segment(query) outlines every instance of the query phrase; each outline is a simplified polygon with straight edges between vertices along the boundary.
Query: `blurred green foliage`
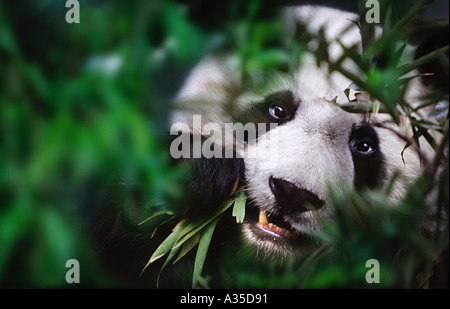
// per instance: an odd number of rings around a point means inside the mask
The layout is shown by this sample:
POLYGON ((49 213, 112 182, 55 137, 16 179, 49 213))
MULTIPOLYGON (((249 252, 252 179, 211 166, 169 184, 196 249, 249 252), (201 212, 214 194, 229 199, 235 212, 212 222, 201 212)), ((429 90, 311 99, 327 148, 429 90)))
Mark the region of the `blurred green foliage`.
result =
MULTIPOLYGON (((291 60, 306 50, 309 38, 298 37, 292 42, 284 41, 281 24, 266 19, 275 15, 274 5, 264 1, 231 1, 211 11, 201 13, 192 20, 188 8, 198 13, 195 6, 184 6, 172 1, 124 1, 80 0, 81 23, 66 24, 64 1, 41 0, 31 1, 0 1, 0 287, 46 287, 65 286, 66 260, 73 258, 80 260, 82 283, 86 286, 110 286, 96 255, 87 229, 112 184, 124 184, 121 194, 128 207, 149 213, 164 210, 164 203, 182 197, 186 169, 172 166, 167 144, 168 103, 193 65, 211 50, 232 49, 243 62, 242 74, 249 87, 262 82, 258 76, 272 70, 286 70, 291 60), (139 184, 139 199, 129 185, 139 184)), ((258 288, 301 287, 369 287, 361 281, 367 271, 364 262, 374 256, 380 257, 383 287, 418 287, 426 281, 433 263, 443 250, 448 250, 448 218, 441 219, 441 211, 448 210, 448 160, 440 146, 427 132, 431 126, 448 135, 448 104, 445 117, 437 125, 415 117, 415 141, 422 135, 439 151, 426 167, 424 176, 416 182, 400 205, 391 205, 384 192, 372 191, 335 197, 331 191, 331 200, 343 220, 325 227, 324 246, 301 265, 292 259, 280 264, 272 261, 255 263, 249 248, 244 248, 238 253, 224 250, 215 264, 219 270, 215 272, 207 265, 199 281, 201 286, 258 288), (434 221, 442 219, 440 231, 427 239, 417 223, 428 219, 425 204, 436 207, 434 221), (430 202, 428 194, 437 189, 437 197, 430 202)), ((416 117, 413 110, 403 99, 403 77, 414 65, 398 70, 398 42, 405 40, 415 44, 426 31, 448 26, 448 20, 420 24, 419 19, 425 8, 420 0, 416 8, 407 1, 400 1, 395 5, 380 0, 386 36, 371 44, 369 39, 361 59, 349 51, 344 57, 353 57, 367 75, 361 78, 351 77, 359 89, 366 91, 390 113, 394 121, 398 121, 398 106, 409 115, 416 117)), ((442 51, 431 55, 448 68, 448 56, 442 51)), ((433 104, 448 97, 448 87, 446 93, 437 94, 424 103, 433 104)), ((328 61, 325 54, 317 53, 317 61, 328 61)), ((336 62, 332 69, 348 75, 336 62)))
POLYGON ((81 24, 67 24, 64 19, 66 9, 63 2, 45 1, 21 2, 0 3, 0 74, 2 78, 0 89, 1 146, 0 165, 0 285, 5 286, 65 286, 65 261, 73 257, 80 260, 84 284, 101 284, 100 269, 86 233, 88 224, 99 207, 108 185, 115 182, 129 184, 139 183, 152 204, 181 194, 179 182, 185 171, 171 166, 166 140, 167 100, 178 85, 171 84, 178 72, 167 73, 167 66, 185 67, 202 56, 203 36, 187 20, 178 6, 170 3, 156 2, 80 1, 82 20, 81 24), (151 29, 163 29, 162 41, 154 46, 147 36, 151 29))

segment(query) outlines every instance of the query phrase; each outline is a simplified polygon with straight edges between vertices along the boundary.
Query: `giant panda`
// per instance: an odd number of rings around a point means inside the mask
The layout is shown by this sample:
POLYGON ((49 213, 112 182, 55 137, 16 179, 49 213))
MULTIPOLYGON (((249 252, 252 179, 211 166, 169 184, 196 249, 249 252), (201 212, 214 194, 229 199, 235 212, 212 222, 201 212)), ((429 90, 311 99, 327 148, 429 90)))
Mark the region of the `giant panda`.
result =
MULTIPOLYGON (((396 171, 403 175, 391 193, 391 198, 396 201, 402 197, 409 183, 417 177, 422 169, 419 153, 410 148, 404 151, 406 141, 398 136, 409 134, 406 123, 403 127, 382 127, 375 125, 390 119, 385 114, 369 115, 350 113, 332 103, 348 101, 343 91, 353 82, 337 72, 329 73, 328 63, 322 63, 318 66, 312 54, 304 54, 298 66, 291 68, 287 74, 273 74, 263 89, 246 89, 236 94, 231 89, 238 89, 241 80, 238 60, 225 56, 209 56, 198 65, 188 77, 176 100, 178 110, 173 113, 172 130, 215 140, 209 130, 203 130, 211 123, 218 124, 224 132, 226 123, 254 123, 277 124, 258 133, 257 138, 233 143, 221 140, 214 141, 223 148, 231 148, 237 152, 236 158, 195 159, 198 175, 193 190, 195 195, 199 197, 193 205, 193 213, 205 211, 225 201, 237 178, 247 197, 247 215, 241 228, 244 239, 265 256, 304 256, 316 245, 298 232, 297 227, 313 232, 321 229, 317 217, 333 219, 332 208, 328 205, 327 196, 328 188, 352 187, 356 190, 385 186, 396 171), (201 126, 194 124, 193 115, 201 115, 201 126), (232 113, 228 107, 231 103, 233 107, 232 113)), ((292 22, 301 23, 309 33, 323 32, 328 43, 328 52, 331 60, 337 60, 342 54, 341 44, 347 47, 355 46, 360 51, 361 35, 359 29, 353 22, 360 18, 355 14, 327 7, 307 5, 288 9, 284 17, 292 22)), ((425 91, 420 82, 413 80, 408 87, 406 95, 408 102, 415 103, 425 91)), ((361 73, 348 61, 342 65, 356 74, 361 73)), ((226 131, 218 137, 225 137, 226 131)))
MULTIPOLYGON (((185 133, 192 139, 211 140, 222 155, 231 149, 232 157, 221 156, 188 158, 176 156, 175 160, 192 163, 194 172, 189 180, 186 210, 182 216, 195 219, 216 209, 238 191, 242 191, 247 198, 244 222, 239 224, 232 220, 221 238, 231 237, 230 229, 237 230, 238 237, 260 257, 280 259, 291 257, 301 260, 319 245, 305 234, 322 230, 318 218, 335 219, 328 200, 328 188, 338 189, 348 187, 358 191, 368 188, 384 188, 395 173, 402 174, 389 195, 394 201, 402 198, 411 182, 419 176, 422 167, 421 156, 432 156, 432 150, 422 146, 420 155, 413 147, 405 148, 406 141, 400 136, 411 134, 406 120, 399 126, 378 124, 390 119, 388 115, 351 113, 344 111, 337 103, 355 99, 356 91, 352 91, 348 99, 344 91, 353 82, 337 72, 331 72, 326 62, 317 63, 312 53, 304 53, 286 73, 274 72, 262 88, 244 88, 238 59, 232 56, 221 53, 208 55, 190 72, 176 97, 169 126, 173 141, 185 133), (222 139, 229 123, 264 124, 264 130, 257 130, 256 137, 227 141, 222 139), (224 133, 215 138, 207 128, 209 124, 224 133), (201 125, 195 125, 196 116, 201 125)), ((314 34, 323 32, 328 43, 328 54, 333 61, 342 55, 342 45, 361 51, 361 34, 354 22, 359 18, 357 14, 321 6, 306 5, 287 8, 283 17, 289 25, 302 24, 305 31, 314 34)), ((148 238, 132 234, 131 247, 140 248, 140 254, 145 253, 139 263, 132 263, 136 270, 133 275, 139 274, 151 254, 150 250, 143 250, 142 239, 149 243, 148 238)), ((412 79, 406 91, 406 99, 414 105, 426 91, 419 79, 412 79)), ((361 73, 351 61, 345 61, 342 66, 357 75, 361 73)), ((119 253, 121 248, 114 246, 107 253, 119 253)), ((121 242, 129 241, 129 237, 122 237, 121 242)), ((176 143, 175 152, 181 152, 176 143)))

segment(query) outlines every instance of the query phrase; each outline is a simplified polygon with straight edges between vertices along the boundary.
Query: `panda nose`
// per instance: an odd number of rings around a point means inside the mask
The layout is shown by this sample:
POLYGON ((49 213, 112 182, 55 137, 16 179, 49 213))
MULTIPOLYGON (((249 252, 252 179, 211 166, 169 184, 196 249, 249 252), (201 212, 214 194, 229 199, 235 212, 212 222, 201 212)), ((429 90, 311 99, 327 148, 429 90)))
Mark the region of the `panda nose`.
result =
POLYGON ((286 213, 299 213, 311 210, 316 210, 320 208, 324 205, 324 201, 320 200, 315 194, 307 190, 299 188, 293 183, 279 178, 275 178, 271 176, 269 180, 269 185, 282 211, 286 213))

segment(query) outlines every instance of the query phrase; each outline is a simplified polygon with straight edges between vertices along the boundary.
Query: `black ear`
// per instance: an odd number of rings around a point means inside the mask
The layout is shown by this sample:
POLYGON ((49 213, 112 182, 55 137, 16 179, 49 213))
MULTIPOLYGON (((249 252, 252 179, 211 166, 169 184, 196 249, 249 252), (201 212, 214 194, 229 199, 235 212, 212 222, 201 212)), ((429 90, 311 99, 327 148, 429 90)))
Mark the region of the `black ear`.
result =
POLYGON ((237 158, 235 151, 232 158, 225 158, 225 150, 222 149, 222 158, 206 158, 202 157, 197 159, 190 159, 190 164, 192 164, 192 173, 189 180, 188 189, 189 200, 187 204, 187 211, 186 215, 189 217, 196 217, 209 212, 217 208, 229 199, 239 185, 243 182, 244 174, 244 162, 243 158, 237 158))
MULTIPOLYGON (((443 93, 448 93, 449 78, 448 73, 448 69, 442 61, 439 58, 425 64, 419 68, 420 73, 432 73, 432 75, 428 75, 421 77, 424 84, 442 92, 443 93)), ((428 32, 419 44, 416 50, 415 57, 416 59, 445 46, 448 46, 449 42, 449 28, 448 27, 442 27, 432 32, 428 32)), ((448 49, 446 55, 448 59, 448 49)))

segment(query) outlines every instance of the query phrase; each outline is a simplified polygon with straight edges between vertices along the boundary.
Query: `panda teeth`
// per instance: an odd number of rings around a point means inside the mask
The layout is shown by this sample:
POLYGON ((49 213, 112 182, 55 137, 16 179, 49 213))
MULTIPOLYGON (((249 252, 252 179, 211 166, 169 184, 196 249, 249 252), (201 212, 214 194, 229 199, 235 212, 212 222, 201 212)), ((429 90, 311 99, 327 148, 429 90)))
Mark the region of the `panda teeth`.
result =
POLYGON ((259 215, 259 219, 258 223, 263 227, 267 227, 268 225, 268 221, 266 213, 264 211, 260 211, 259 215))
POLYGON ((282 236, 292 239, 298 238, 298 234, 296 233, 280 227, 274 224, 269 222, 266 214, 264 211, 260 211, 259 216, 258 224, 264 229, 275 233, 282 236))

